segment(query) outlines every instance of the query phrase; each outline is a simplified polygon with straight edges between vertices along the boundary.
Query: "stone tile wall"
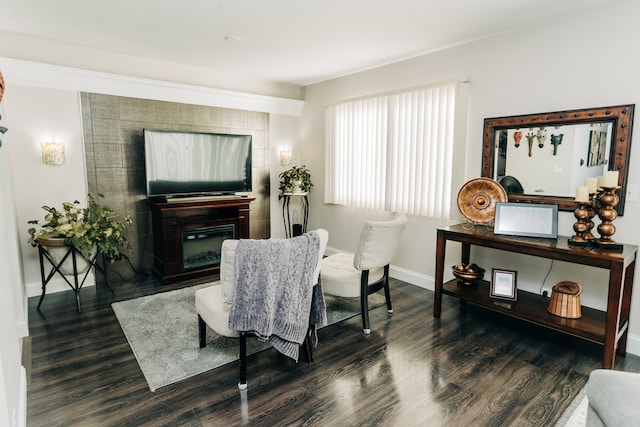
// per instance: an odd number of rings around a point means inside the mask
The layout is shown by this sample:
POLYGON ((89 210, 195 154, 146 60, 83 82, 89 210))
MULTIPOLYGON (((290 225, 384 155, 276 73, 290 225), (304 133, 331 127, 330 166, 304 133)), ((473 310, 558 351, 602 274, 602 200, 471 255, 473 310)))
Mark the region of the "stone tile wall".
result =
POLYGON ((214 132, 252 135, 253 185, 255 201, 251 204, 250 223, 251 238, 268 238, 270 232, 269 139, 269 114, 265 113, 123 97, 89 93, 81 93, 81 101, 88 188, 90 194, 104 194, 103 202, 113 207, 116 212, 132 215, 133 225, 126 235, 132 247, 124 251, 131 262, 131 267, 125 260, 117 262, 109 268, 124 278, 132 278, 136 271, 150 275, 153 263, 153 240, 150 215, 146 197, 143 128, 165 130, 214 132))

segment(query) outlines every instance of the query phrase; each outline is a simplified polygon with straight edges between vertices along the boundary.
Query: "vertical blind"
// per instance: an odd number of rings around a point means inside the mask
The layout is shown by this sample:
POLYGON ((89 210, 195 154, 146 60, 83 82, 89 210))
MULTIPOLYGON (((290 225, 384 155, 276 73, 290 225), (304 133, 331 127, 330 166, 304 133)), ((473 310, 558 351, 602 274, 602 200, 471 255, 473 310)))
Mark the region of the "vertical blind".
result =
POLYGON ((326 130, 326 140, 325 202, 398 212, 433 218, 448 219, 450 214, 453 167, 453 152, 456 82, 442 85, 405 91, 346 102, 327 107, 325 112, 326 130))

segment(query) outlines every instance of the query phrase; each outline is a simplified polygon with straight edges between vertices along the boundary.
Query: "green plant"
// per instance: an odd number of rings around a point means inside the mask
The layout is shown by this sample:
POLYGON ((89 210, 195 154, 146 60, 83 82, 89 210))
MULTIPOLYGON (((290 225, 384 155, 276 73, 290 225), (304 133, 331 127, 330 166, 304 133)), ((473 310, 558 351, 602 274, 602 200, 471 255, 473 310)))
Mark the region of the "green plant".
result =
MULTIPOLYGON (((41 206, 47 212, 42 225, 36 220, 29 220, 29 224, 40 225, 40 229, 32 228, 28 229, 29 238, 28 243, 35 247, 39 240, 64 237, 65 244, 73 247, 80 252, 84 258, 90 259, 93 246, 111 262, 113 262, 120 257, 120 248, 124 247, 129 248, 129 244, 123 233, 124 229, 132 224, 131 216, 127 215, 123 217, 117 215, 111 207, 98 203, 93 196, 88 195, 88 206, 80 207, 80 202, 76 200, 72 202, 63 202, 61 210, 47 206, 41 206)), ((98 197, 105 197, 99 193, 98 197)))
POLYGON ((296 186, 301 190, 299 191, 306 193, 310 192, 313 185, 310 173, 304 164, 300 167, 294 166, 287 170, 279 174, 280 179, 279 190, 279 199, 283 197, 284 194, 293 193, 296 186))

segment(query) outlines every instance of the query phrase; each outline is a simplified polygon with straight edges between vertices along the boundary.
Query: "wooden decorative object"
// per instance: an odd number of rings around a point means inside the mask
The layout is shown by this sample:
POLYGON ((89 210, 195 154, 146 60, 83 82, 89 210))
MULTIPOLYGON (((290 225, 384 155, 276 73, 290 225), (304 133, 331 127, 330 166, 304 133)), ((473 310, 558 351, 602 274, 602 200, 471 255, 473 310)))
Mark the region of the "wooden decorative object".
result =
POLYGON ((5 84, 2 73, 0 71, 0 102, 1 102, 3 97, 5 88, 5 84))
POLYGON ((616 229, 612 222, 617 218, 617 212, 614 208, 618 205, 619 199, 615 192, 621 188, 617 186, 615 187, 603 187, 603 191, 599 198, 601 208, 598 215, 602 222, 598 225, 597 230, 601 237, 597 241, 598 247, 605 249, 613 249, 617 250, 622 249, 622 245, 615 242, 611 237, 615 233, 616 229))
POLYGON ((595 226, 595 224, 593 220, 599 208, 598 192, 595 193, 590 193, 589 196, 590 202, 586 206, 588 213, 586 223, 587 228, 584 235, 585 239, 591 244, 597 239, 593 234, 592 231, 595 226))
POLYGON ((581 312, 580 295, 582 292, 582 286, 576 282, 568 281, 562 281, 552 287, 552 293, 548 309, 549 312, 557 316, 565 318, 574 319, 580 318, 582 316, 581 312))
POLYGON ((472 286, 477 285, 477 281, 481 280, 484 276, 485 270, 475 264, 469 264, 459 263, 452 267, 452 272, 455 277, 458 278, 458 284, 466 286, 472 286))
POLYGON ((463 216, 474 224, 488 224, 493 223, 495 216, 496 202, 506 202, 508 198, 506 191, 497 181, 489 178, 477 178, 469 181, 460 189, 457 199, 458 208, 463 216))
POLYGON ((589 228, 588 224, 589 216, 588 203, 580 203, 573 213, 577 221, 573 224, 573 230, 577 233, 571 237, 568 242, 571 245, 581 246, 585 246, 589 244, 589 240, 586 235, 589 228))

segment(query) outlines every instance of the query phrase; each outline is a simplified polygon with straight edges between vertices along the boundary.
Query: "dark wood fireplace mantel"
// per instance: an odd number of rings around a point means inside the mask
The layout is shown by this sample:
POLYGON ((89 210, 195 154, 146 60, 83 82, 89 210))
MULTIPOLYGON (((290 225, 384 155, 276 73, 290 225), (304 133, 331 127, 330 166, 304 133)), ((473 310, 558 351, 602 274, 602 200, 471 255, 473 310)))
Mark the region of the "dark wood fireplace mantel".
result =
MULTIPOLYGON (((206 198, 194 200, 159 201, 149 200, 152 216, 152 227, 154 247, 154 254, 153 273, 163 284, 212 275, 219 274, 219 262, 214 261, 210 264, 194 267, 185 264, 183 254, 183 242, 200 229, 209 230, 219 227, 227 230, 232 225, 234 230, 233 238, 249 238, 249 225, 250 203, 256 199, 248 197, 225 197, 221 198, 206 198)), ((219 247, 211 247, 210 251, 219 252, 219 247)))

